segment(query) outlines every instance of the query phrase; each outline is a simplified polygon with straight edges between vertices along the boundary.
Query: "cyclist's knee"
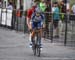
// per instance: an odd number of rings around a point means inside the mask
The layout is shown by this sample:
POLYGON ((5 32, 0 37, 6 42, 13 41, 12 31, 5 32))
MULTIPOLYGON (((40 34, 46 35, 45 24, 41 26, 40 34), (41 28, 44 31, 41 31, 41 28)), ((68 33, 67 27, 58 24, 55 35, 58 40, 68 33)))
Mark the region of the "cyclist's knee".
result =
POLYGON ((40 28, 39 32, 39 36, 43 35, 42 34, 42 30, 40 28))
POLYGON ((35 36, 35 32, 33 31, 32 30, 31 36, 34 37, 35 36))

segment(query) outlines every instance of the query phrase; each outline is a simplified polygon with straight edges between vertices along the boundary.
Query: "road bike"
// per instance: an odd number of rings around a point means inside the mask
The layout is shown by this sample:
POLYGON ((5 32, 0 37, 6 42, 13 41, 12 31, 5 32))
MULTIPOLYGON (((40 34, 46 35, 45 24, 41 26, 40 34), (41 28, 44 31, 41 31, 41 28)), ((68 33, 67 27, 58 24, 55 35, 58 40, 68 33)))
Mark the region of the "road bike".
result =
POLYGON ((41 36, 39 36, 39 30, 37 26, 35 29, 35 37, 33 38, 34 40, 32 42, 32 48, 34 55, 35 56, 36 56, 40 57, 41 51, 40 46, 41 36))

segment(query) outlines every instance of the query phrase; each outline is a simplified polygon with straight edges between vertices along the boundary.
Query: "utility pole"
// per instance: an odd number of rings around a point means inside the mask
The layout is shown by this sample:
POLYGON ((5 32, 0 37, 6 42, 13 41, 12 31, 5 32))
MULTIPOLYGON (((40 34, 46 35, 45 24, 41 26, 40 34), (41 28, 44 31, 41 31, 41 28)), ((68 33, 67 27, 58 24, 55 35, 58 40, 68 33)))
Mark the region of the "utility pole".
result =
POLYGON ((64 0, 65 2, 66 7, 65 5, 66 9, 66 18, 67 16, 65 27, 65 35, 64 44, 66 47, 67 42, 67 38, 68 26, 69 16, 70 12, 69 14, 70 5, 69 2, 71 1, 69 0, 64 0))

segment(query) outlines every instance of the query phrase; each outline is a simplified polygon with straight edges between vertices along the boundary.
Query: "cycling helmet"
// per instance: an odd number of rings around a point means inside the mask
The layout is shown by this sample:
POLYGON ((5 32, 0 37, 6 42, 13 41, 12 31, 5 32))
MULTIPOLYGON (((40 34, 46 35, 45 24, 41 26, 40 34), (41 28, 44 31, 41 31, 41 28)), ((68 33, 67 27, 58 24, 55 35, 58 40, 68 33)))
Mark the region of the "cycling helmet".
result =
POLYGON ((41 11, 39 7, 38 6, 35 10, 36 13, 41 13, 41 11))

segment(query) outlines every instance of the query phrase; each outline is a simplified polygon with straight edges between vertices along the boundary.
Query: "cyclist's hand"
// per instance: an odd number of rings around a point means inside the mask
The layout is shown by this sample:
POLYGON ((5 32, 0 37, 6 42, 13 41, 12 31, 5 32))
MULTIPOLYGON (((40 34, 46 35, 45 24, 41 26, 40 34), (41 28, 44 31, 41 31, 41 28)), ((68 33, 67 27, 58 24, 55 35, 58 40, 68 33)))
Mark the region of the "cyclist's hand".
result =
POLYGON ((30 31, 31 28, 31 24, 28 24, 28 28, 30 31))
POLYGON ((32 28, 29 27, 28 29, 31 33, 32 32, 32 28))

